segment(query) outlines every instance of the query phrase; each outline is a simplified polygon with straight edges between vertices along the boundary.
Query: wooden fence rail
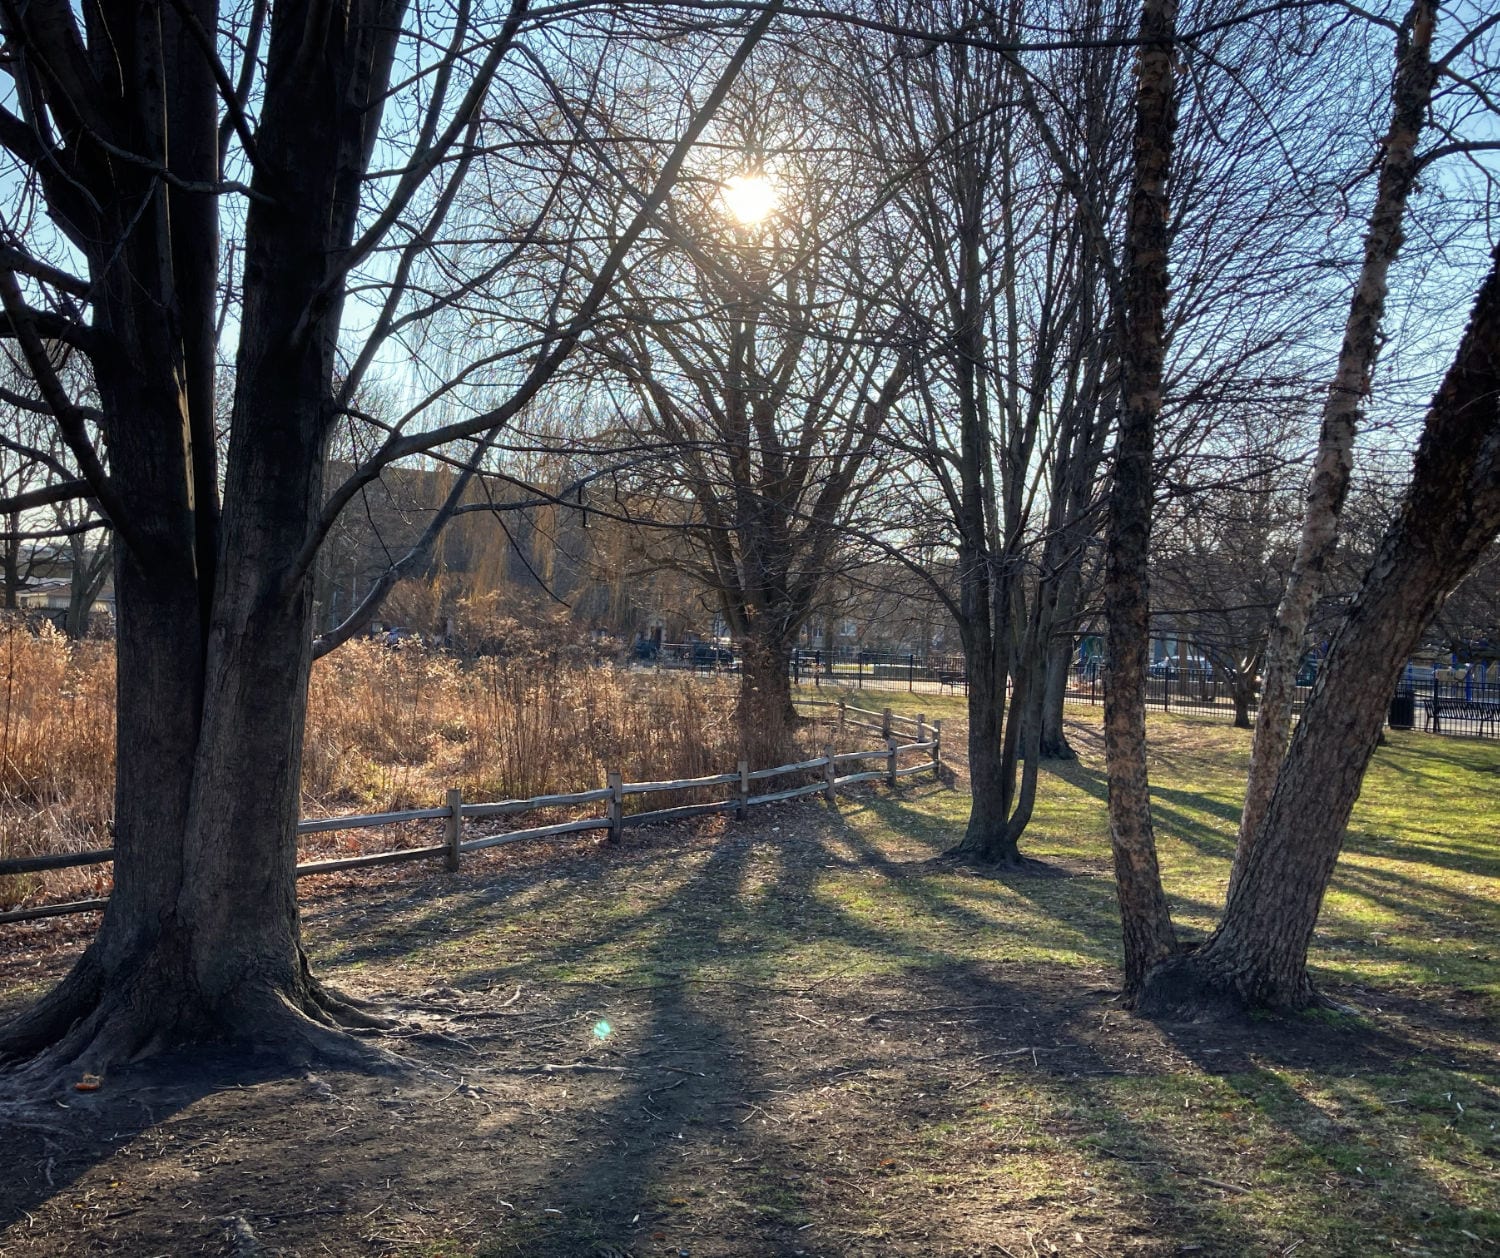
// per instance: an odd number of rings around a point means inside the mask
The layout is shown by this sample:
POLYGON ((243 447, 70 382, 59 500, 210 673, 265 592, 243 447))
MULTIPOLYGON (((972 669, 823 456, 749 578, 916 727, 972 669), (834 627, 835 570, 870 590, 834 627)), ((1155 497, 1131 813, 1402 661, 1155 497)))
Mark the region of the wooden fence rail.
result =
MULTIPOLYGON (((753 771, 742 760, 734 772, 687 779, 625 783, 612 771, 604 788, 511 800, 465 804, 459 791, 448 790, 446 806, 303 820, 297 824, 298 835, 367 828, 423 820, 445 820, 445 841, 440 844, 298 864, 295 873, 298 878, 369 866, 442 858, 450 870, 458 869, 460 855, 510 843, 602 830, 618 842, 626 825, 649 824, 732 810, 743 819, 749 808, 822 792, 831 802, 839 788, 882 779, 894 786, 898 778, 929 771, 941 777, 941 721, 932 721, 930 738, 925 718, 900 717, 887 711, 881 715, 886 732, 897 722, 909 724, 920 734, 916 741, 899 743, 887 734, 886 746, 870 751, 835 753, 830 746, 817 758, 753 771), (463 839, 462 823, 561 807, 575 807, 606 802, 606 814, 463 839), (704 789, 732 785, 736 792, 725 799, 625 813, 624 797, 704 789), (817 782, 754 794, 750 784, 821 769, 823 774, 817 782), (839 775, 838 767, 873 760, 885 762, 881 769, 839 775), (922 762, 901 767, 899 757, 916 751, 929 753, 922 762)), ((113 849, 0 860, 0 876, 113 862, 113 849)), ((0 912, 0 925, 101 909, 107 901, 99 898, 0 912)), ((861 713, 867 710, 812 701, 809 706, 833 706, 861 713)))

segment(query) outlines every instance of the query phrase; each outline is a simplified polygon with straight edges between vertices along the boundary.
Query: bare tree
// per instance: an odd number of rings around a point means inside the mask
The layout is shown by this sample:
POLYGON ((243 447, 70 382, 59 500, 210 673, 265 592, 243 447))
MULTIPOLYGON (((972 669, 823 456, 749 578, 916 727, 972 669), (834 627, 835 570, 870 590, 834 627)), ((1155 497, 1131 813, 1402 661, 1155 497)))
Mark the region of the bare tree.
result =
MULTIPOLYGON (((0 109, 0 141, 19 176, 0 242, 0 294, 6 322, 86 486, 114 528, 119 670, 114 891, 95 940, 59 986, 0 1032, 0 1060, 32 1059, 36 1082, 183 1044, 230 1039, 288 1055, 368 1060, 340 1028, 382 1024, 314 979, 300 944, 294 873, 314 556, 340 510, 396 460, 486 437, 524 407, 561 364, 597 311, 629 246, 661 204, 701 130, 776 10, 725 22, 733 52, 705 84, 698 109, 657 145, 653 179, 632 198, 617 252, 590 278, 527 270, 526 233, 509 242, 504 223, 488 238, 492 267, 429 286, 444 264, 435 257, 448 214, 485 156, 528 149, 566 167, 577 141, 524 134, 534 117, 558 117, 548 86, 565 57, 603 56, 633 29, 605 9, 569 33, 517 6, 408 7, 399 0, 265 6, 221 11, 209 0, 115 11, 52 4, 0 6, 17 114, 0 109), (387 428, 350 478, 325 495, 327 442, 370 364, 482 291, 534 312, 523 343, 489 359, 489 379, 445 412, 430 398, 387 428), (227 448, 221 463, 214 405, 220 281, 234 291, 238 327, 227 448), (90 356, 108 469, 46 351, 57 340, 90 356), (345 310, 358 300, 363 317, 346 325, 345 310)), ((468 378, 447 355, 445 400, 468 378)), ((647 35, 661 14, 638 11, 647 35)))
POLYGON ((647 481, 657 486, 648 516, 671 529, 677 559, 712 596, 742 656, 740 723, 754 759, 781 757, 792 723, 790 662, 799 634, 843 564, 847 525, 871 506, 865 497, 879 478, 882 431, 909 378, 911 360, 885 299, 890 281, 861 240, 861 177, 817 105, 823 85, 807 57, 767 49, 720 117, 713 139, 728 156, 669 201, 660 246, 639 252, 618 292, 616 318, 587 342, 588 353, 632 390, 617 426, 628 448, 660 447, 670 460, 641 468, 632 483, 639 511, 647 481), (776 200, 764 217, 735 222, 734 191, 776 200))
POLYGON ((1478 295, 1470 325, 1429 411, 1404 501, 1334 639, 1256 835, 1233 881, 1223 917, 1210 939, 1196 952, 1166 961, 1150 973, 1137 1008, 1153 1016, 1197 1018, 1256 1006, 1303 1008, 1319 1000, 1306 971, 1307 953, 1350 814, 1383 722, 1392 688, 1413 647, 1450 590, 1477 564, 1500 530, 1500 255, 1497 248, 1491 270, 1478 295))

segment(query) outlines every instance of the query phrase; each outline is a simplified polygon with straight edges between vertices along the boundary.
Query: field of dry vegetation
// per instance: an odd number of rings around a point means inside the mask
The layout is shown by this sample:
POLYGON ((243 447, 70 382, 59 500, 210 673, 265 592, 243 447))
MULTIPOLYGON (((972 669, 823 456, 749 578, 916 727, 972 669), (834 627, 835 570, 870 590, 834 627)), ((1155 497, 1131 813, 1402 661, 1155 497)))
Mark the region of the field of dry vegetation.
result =
MULTIPOLYGON (((733 680, 627 671, 592 662, 588 650, 559 638, 520 637, 512 654, 467 661, 407 644, 398 649, 354 641, 314 665, 303 768, 303 816, 318 816, 436 805, 453 786, 474 802, 602 786, 608 770, 619 769, 627 781, 700 776, 732 769, 738 756, 733 680)), ((111 642, 72 642, 59 634, 7 625, 0 633, 0 858, 107 847, 112 804, 114 655, 111 642)), ((0 879, 0 909, 108 890, 108 866, 0 879)), ((335 842, 343 849, 362 838, 311 839, 310 852, 335 842)))

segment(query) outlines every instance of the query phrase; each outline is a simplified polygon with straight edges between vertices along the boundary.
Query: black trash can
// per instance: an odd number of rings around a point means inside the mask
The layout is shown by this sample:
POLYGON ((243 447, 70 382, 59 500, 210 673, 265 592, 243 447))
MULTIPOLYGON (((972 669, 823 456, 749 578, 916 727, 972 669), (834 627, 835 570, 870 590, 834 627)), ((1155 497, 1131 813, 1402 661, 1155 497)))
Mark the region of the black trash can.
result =
POLYGON ((1410 730, 1414 728, 1415 708, 1415 699, 1414 692, 1409 690, 1396 692, 1390 704, 1387 724, 1393 729, 1410 730))

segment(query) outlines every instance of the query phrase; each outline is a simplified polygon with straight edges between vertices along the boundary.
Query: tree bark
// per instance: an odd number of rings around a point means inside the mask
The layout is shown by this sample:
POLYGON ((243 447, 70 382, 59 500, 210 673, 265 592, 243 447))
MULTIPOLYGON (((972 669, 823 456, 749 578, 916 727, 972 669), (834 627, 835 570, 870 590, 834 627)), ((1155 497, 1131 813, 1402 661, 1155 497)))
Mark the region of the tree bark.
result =
MULTIPOLYGON (((371 1021, 313 981, 300 947, 293 867, 310 632, 310 583, 284 580, 310 533, 320 489, 340 303, 327 297, 325 278, 353 236, 359 176, 369 155, 400 23, 400 3, 374 0, 321 16, 292 7, 274 9, 254 189, 246 226, 245 295, 226 488, 230 511, 219 520, 212 408, 217 239, 213 197, 167 188, 150 173, 79 144, 77 176, 109 191, 91 265, 102 351, 94 362, 123 534, 115 547, 118 669, 114 887, 99 932, 68 978, 26 1015, 0 1030, 0 1060, 40 1056, 32 1070, 94 1069, 180 1044, 225 1038, 289 1054, 362 1057, 333 1027, 371 1021)), ((108 56, 121 58, 124 99, 114 103, 126 148, 158 157, 182 182, 206 187, 218 178, 213 74, 177 8, 168 6, 112 28, 108 56)), ((213 7, 200 3, 190 19, 215 30, 213 7)))
POLYGON ((1325 570, 1336 548, 1342 509, 1352 470, 1354 441, 1364 399, 1369 395, 1387 292, 1387 275, 1402 246, 1404 208, 1418 169, 1416 151, 1436 75, 1429 56, 1438 9, 1433 0, 1417 0, 1402 27, 1393 92, 1393 118, 1386 138, 1375 200, 1366 233, 1363 263, 1351 300, 1337 366, 1324 407, 1316 457, 1307 487, 1305 512, 1296 555, 1269 634, 1244 804, 1230 885, 1233 889, 1270 799, 1287 745, 1297 670, 1307 626, 1323 587, 1325 570))
POLYGON ((1168 276, 1167 182, 1175 130, 1175 0, 1143 0, 1134 137, 1134 174, 1127 229, 1123 283, 1125 307, 1121 332, 1121 412, 1110 495, 1106 551, 1105 606, 1108 660, 1104 720, 1111 837, 1124 943, 1124 1002, 1133 1003, 1150 968, 1176 950, 1177 943, 1160 878, 1149 801, 1145 720, 1145 689, 1149 635, 1147 569, 1153 501, 1154 430, 1161 403, 1168 276))
POLYGON ((1400 671, 1444 598, 1479 560, 1500 528, 1500 252, 1498 247, 1458 353, 1430 409, 1400 513, 1382 541, 1370 570, 1333 642, 1240 876, 1232 887, 1220 927, 1198 952, 1167 961, 1150 975, 1138 1008, 1153 1017, 1203 1017, 1250 1007, 1304 1008, 1318 998, 1306 970, 1307 952, 1347 824, 1400 671))
POLYGON ((794 642, 772 627, 755 623, 740 640, 741 671, 738 720, 744 756, 756 768, 788 763, 793 747, 792 738, 797 719, 791 692, 790 666, 794 642))

